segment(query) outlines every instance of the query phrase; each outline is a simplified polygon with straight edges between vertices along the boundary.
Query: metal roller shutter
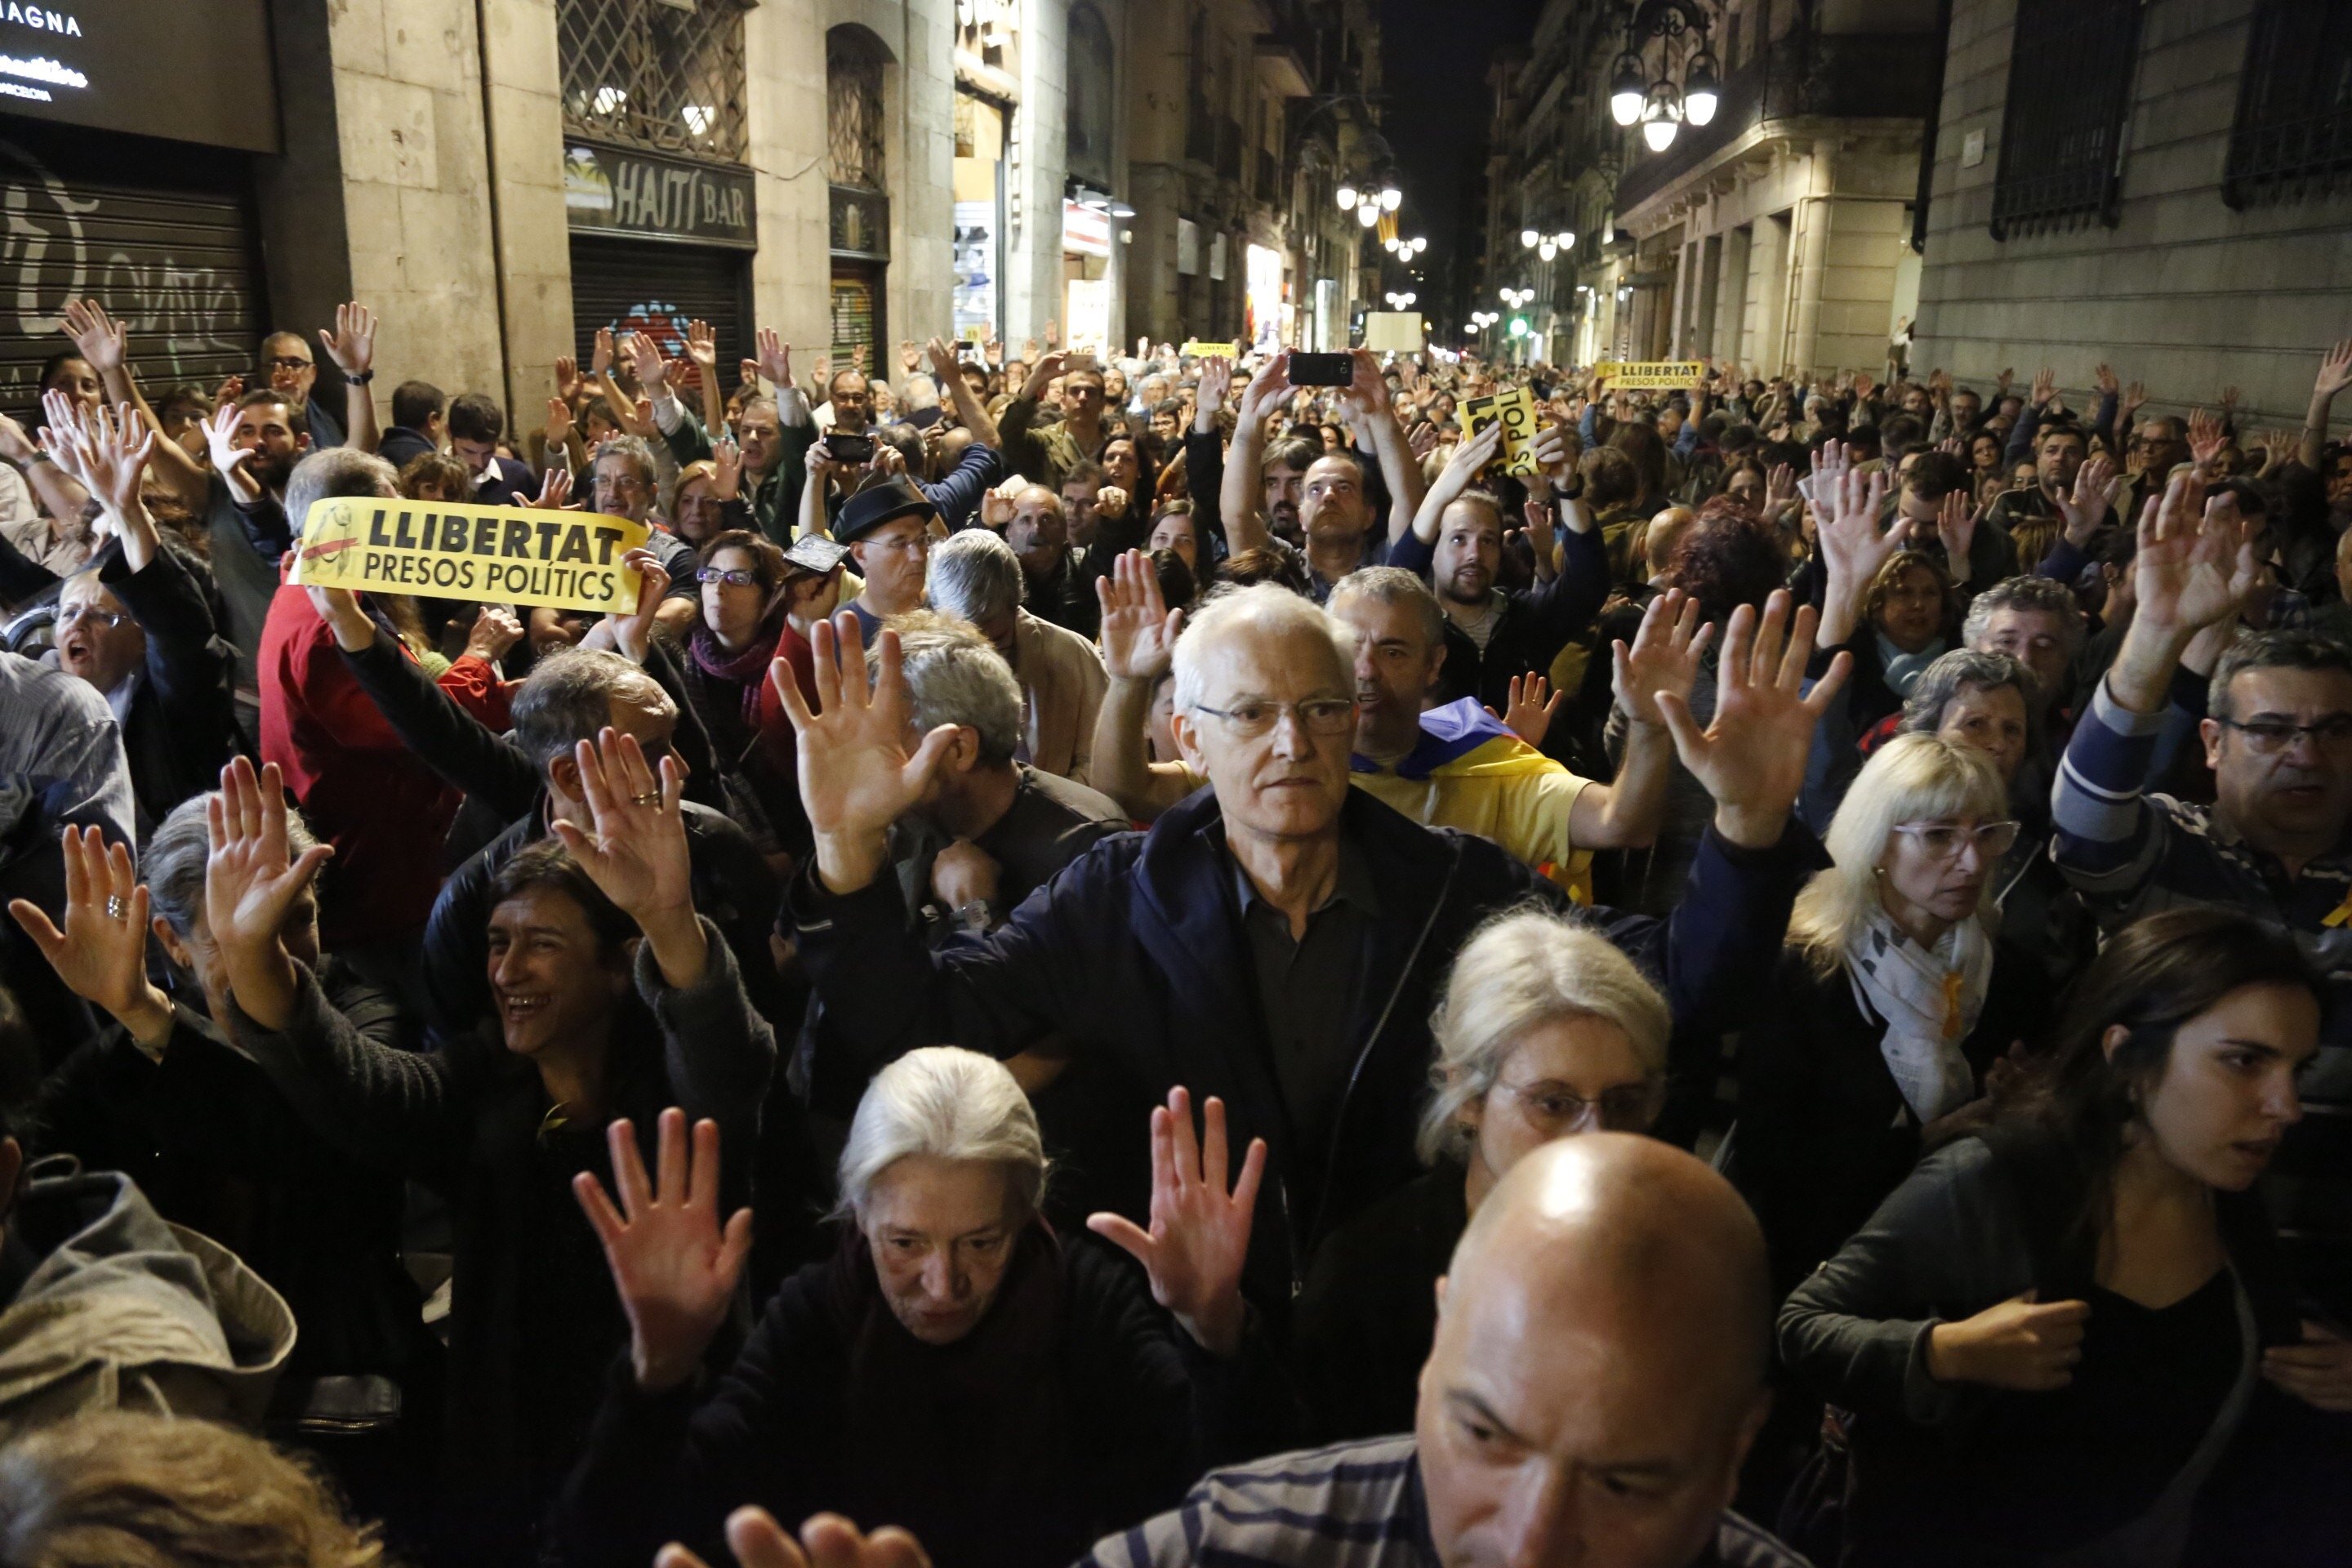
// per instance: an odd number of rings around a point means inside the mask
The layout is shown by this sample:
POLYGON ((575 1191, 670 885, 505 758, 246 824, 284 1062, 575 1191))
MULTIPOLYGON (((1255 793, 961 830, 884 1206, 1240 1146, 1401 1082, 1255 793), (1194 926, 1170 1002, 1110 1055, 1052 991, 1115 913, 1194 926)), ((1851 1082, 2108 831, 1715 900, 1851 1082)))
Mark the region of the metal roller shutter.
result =
POLYGON ((745 309, 746 253, 659 242, 635 242, 598 236, 575 236, 571 243, 576 353, 583 369, 590 362, 598 328, 645 331, 656 336, 672 359, 683 356, 687 324, 696 319, 708 321, 715 330, 720 385, 732 389, 740 361, 753 353, 753 331, 745 309))
POLYGON ((10 137, 0 137, 0 299, 13 307, 0 338, 0 406, 24 416, 37 405, 41 363, 69 344, 59 330, 62 308, 68 298, 96 298, 125 326, 133 371, 152 400, 179 383, 200 383, 209 391, 232 374, 253 375, 261 330, 259 281, 247 205, 223 169, 205 170, 212 159, 197 152, 185 160, 191 180, 169 191, 102 178, 87 179, 10 137), (218 176, 217 189, 207 189, 206 173, 218 176))

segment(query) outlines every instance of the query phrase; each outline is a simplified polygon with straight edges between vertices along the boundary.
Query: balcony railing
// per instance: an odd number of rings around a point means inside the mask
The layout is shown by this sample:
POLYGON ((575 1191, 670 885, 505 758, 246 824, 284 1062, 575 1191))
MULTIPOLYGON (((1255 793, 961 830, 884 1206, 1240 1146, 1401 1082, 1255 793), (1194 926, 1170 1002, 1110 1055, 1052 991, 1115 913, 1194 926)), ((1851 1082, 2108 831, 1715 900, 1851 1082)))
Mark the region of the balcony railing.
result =
POLYGON ((1706 128, 1683 127, 1666 152, 1654 154, 1636 143, 1618 188, 1617 207, 1622 213, 1664 189, 1763 122, 1813 117, 1920 120, 1934 111, 1937 38, 1917 35, 1790 36, 1769 44, 1725 79, 1717 113, 1706 128))

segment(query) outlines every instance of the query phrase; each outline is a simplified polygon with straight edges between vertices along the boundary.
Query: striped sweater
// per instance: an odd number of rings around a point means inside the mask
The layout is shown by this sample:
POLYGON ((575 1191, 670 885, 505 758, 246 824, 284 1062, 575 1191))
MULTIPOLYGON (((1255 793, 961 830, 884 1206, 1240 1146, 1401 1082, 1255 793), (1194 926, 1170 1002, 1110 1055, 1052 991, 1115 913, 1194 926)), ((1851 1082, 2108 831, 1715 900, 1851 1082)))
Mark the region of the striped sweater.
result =
MULTIPOLYGON (((1405 1435, 1282 1455, 1207 1475, 1176 1509, 1099 1542, 1077 1568, 1438 1568, 1440 1559, 1428 1531, 1414 1436, 1405 1435)), ((1711 1545, 1691 1568, 1807 1568, 1806 1561, 1742 1518, 1726 1511, 1711 1545)))

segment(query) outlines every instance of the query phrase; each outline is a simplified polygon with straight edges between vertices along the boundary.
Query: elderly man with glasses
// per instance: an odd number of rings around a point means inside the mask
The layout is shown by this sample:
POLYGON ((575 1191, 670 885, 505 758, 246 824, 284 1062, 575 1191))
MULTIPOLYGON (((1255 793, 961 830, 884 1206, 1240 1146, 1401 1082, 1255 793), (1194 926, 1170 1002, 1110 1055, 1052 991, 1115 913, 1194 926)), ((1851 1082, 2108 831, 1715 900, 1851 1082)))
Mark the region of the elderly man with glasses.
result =
MULTIPOLYGON (((1530 899, 1565 902, 1529 868, 1485 839, 1420 826, 1349 784, 1357 719, 1352 630, 1302 597, 1265 584, 1213 597, 1178 642, 1179 611, 1149 633, 1173 644, 1176 742, 1210 786, 1161 815, 1150 832, 1107 840, 1031 896, 986 937, 933 952, 910 931, 899 882, 887 874, 888 827, 921 797, 954 735, 914 727, 895 633, 882 631, 874 686, 855 618, 815 628, 817 710, 788 684, 782 694, 799 735, 799 775, 817 851, 787 899, 786 921, 856 1071, 866 1072, 914 1046, 949 1040, 1005 1058, 1051 1036, 1070 1054, 1110 1065, 1142 1104, 1181 1084, 1226 1101, 1239 1137, 1265 1136, 1271 1152, 1244 1284, 1262 1310, 1284 1311, 1318 1243, 1357 1211, 1416 1176, 1415 1120, 1426 1095, 1433 997, 1458 946, 1486 915, 1530 899)), ((1666 921, 1595 911, 1596 926, 1653 972, 1687 1029, 1723 1028, 1763 986, 1813 841, 1789 822, 1818 712, 1839 677, 1801 696, 1811 609, 1790 629, 1785 593, 1761 619, 1742 609, 1727 630, 1721 700, 1704 732, 1680 702, 1663 703, 1682 758, 1718 805, 1681 908, 1666 921)), ((1139 1173, 1090 1173, 1089 1204, 1142 1212, 1139 1173)))

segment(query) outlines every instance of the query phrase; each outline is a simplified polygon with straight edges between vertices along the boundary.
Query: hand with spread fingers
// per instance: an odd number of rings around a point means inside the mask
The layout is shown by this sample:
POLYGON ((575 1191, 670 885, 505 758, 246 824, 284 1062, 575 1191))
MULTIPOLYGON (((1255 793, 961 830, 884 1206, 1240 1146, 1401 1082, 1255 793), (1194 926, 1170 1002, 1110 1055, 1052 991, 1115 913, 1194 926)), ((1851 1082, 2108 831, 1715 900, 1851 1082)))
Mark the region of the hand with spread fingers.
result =
POLYGON ((1149 1230, 1117 1214, 1097 1213, 1088 1216, 1087 1227, 1135 1257, 1145 1267, 1154 1299, 1170 1310, 1196 1342, 1215 1355, 1231 1356, 1239 1350, 1244 1318, 1240 1282, 1267 1152, 1264 1140, 1253 1140, 1230 1192, 1227 1186, 1229 1151, 1223 1102, 1211 1096, 1202 1106, 1203 1131, 1196 1142, 1189 1092, 1179 1086, 1171 1091, 1167 1104, 1151 1111, 1152 1185, 1149 1230))
POLYGON ((1760 618, 1751 605, 1740 605, 1730 616, 1718 665, 1717 702, 1712 722, 1702 731, 1683 696, 1661 689, 1655 698, 1685 768, 1705 786, 1717 804, 1715 827, 1726 840, 1746 847, 1765 848, 1778 842, 1801 789, 1816 723, 1851 669, 1851 656, 1841 652, 1809 693, 1804 690, 1806 661, 1813 642, 1815 611, 1807 605, 1790 617, 1790 595, 1775 589, 1760 618))
POLYGON ((606 1130, 618 1208, 592 1171, 572 1177, 574 1194, 603 1247, 614 1286, 631 1326, 633 1370, 638 1389, 653 1394, 676 1387, 689 1379, 726 1317, 751 1248, 753 1214, 745 1206, 721 1224, 719 1210, 720 1137, 717 1121, 706 1118, 693 1125, 689 1148, 686 1113, 675 1106, 661 1112, 657 1126, 657 1179, 650 1185, 630 1121, 615 1120, 606 1130))
MULTIPOLYGON (((725 1525, 726 1541, 740 1568, 931 1568, 928 1554, 913 1535, 899 1527, 884 1526, 867 1534, 839 1514, 820 1513, 804 1521, 798 1542, 764 1510, 747 1506, 731 1513, 725 1525)), ((698 1556, 681 1545, 670 1544, 656 1557, 655 1568, 709 1568, 698 1556)))
POLYGON ((289 857, 289 813, 280 768, 271 762, 257 773, 248 759, 239 755, 222 770, 219 792, 206 802, 208 845, 205 896, 207 929, 222 958, 230 990, 240 1008, 265 1029, 281 1029, 292 1016, 297 994, 296 965, 281 937, 289 910, 333 853, 330 845, 313 845, 298 860, 289 857))
POLYGON ((1615 695, 1633 722, 1664 726, 1665 721, 1658 700, 1670 693, 1685 702, 1696 685, 1705 654, 1717 630, 1712 623, 1699 624, 1699 601, 1672 588, 1646 605, 1632 646, 1621 639, 1612 642, 1615 695))
POLYGON ((804 702, 789 663, 779 658, 769 676, 796 731, 798 773, 803 804, 815 837, 819 874, 831 890, 843 894, 866 887, 883 866, 890 825, 919 801, 957 732, 953 725, 942 725, 918 738, 913 731, 912 703, 903 673, 898 635, 885 628, 878 637, 872 684, 859 622, 852 611, 811 628, 818 707, 804 702))
POLYGON ((67 826, 62 832, 66 896, 62 931, 38 906, 25 899, 11 900, 8 911, 70 991, 121 1023, 137 1045, 152 1052, 160 1050, 172 1033, 173 1005, 147 977, 146 958, 150 915, 150 891, 139 879, 129 845, 107 842, 100 828, 67 826))
POLYGON ((674 754, 663 754, 657 777, 636 739, 607 726, 593 743, 583 740, 574 747, 582 790, 592 816, 593 832, 558 816, 551 823, 554 832, 599 889, 642 929, 667 984, 688 990, 702 980, 709 954, 693 903, 691 863, 680 805, 685 773, 674 754))
POLYGON ((1114 559, 1112 574, 1097 581, 1101 614, 1099 636, 1106 671, 1114 679, 1157 680, 1171 666, 1174 643, 1181 629, 1184 610, 1168 611, 1150 557, 1139 551, 1129 551, 1114 559))
POLYGON ((1511 676, 1508 685, 1506 709, 1499 715, 1488 707, 1489 715, 1498 718, 1519 740, 1529 746, 1539 747, 1548 734, 1556 710, 1565 697, 1565 690, 1551 691, 1544 675, 1532 671, 1524 677, 1511 676))

